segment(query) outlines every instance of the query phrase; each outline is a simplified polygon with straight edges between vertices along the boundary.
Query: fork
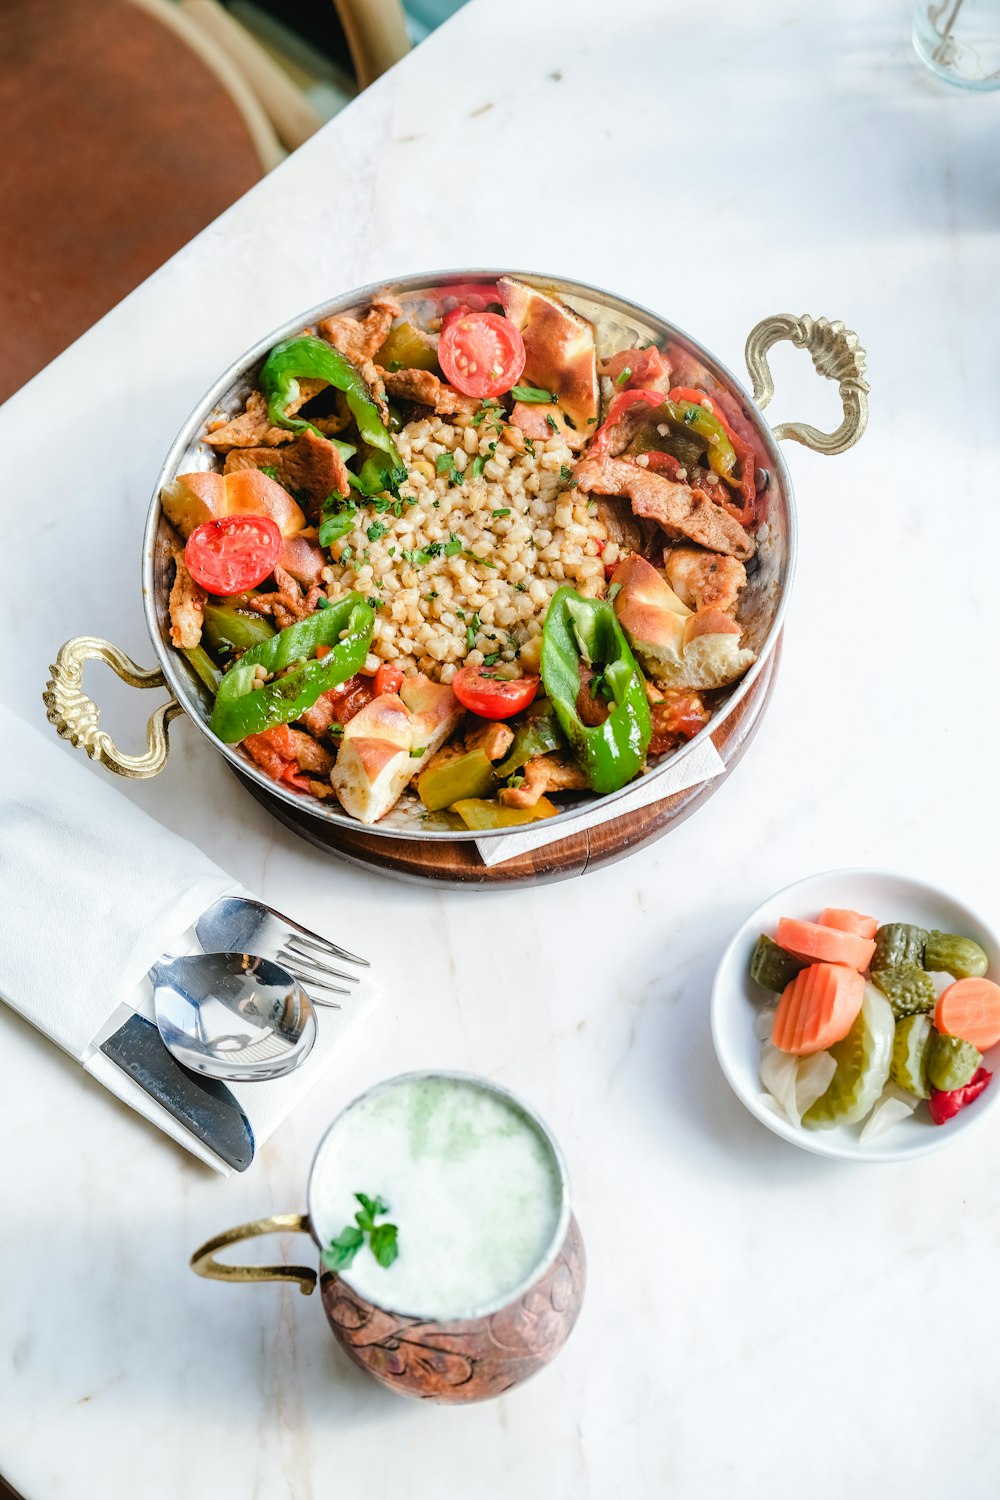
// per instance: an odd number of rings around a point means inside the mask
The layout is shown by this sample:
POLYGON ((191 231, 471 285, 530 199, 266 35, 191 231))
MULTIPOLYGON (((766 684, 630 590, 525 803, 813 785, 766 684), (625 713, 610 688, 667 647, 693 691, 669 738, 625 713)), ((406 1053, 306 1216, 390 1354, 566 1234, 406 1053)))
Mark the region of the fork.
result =
POLYGON ((360 977, 333 966, 328 960, 334 959, 368 968, 368 961, 323 938, 255 898, 239 896, 221 897, 199 917, 195 928, 198 939, 206 951, 249 952, 278 962, 301 983, 315 1003, 341 1009, 339 1003, 315 993, 350 995, 350 989, 330 983, 333 978, 357 984, 360 977))

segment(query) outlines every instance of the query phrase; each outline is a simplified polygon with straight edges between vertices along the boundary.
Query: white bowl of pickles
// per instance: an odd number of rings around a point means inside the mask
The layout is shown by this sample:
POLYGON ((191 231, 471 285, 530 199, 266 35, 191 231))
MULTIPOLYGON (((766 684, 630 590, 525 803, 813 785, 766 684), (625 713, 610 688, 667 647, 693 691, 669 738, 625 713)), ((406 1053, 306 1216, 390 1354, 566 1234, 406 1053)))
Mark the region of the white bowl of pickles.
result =
POLYGON ((926 883, 890 872, 850 869, 814 875, 780 891, 757 908, 738 929, 721 960, 713 987, 711 1016, 714 1047, 727 1081, 750 1112, 775 1134, 818 1155, 860 1161, 901 1161, 942 1148, 983 1119, 1000 1096, 1000 1026, 1000 936, 962 901, 926 883))

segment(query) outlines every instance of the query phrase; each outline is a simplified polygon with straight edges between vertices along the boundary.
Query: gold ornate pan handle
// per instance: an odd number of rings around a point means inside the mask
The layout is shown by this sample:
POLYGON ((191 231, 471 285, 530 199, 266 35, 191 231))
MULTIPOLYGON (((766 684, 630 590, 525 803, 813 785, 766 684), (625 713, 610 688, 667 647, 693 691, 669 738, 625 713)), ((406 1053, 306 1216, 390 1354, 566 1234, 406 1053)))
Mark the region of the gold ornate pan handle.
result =
POLYGON ((192 1256, 190 1264, 195 1273, 206 1278, 232 1282, 257 1282, 283 1280, 297 1282, 302 1295, 311 1295, 317 1280, 317 1272, 311 1268, 289 1265, 238 1266, 220 1263, 214 1259, 217 1252, 247 1239, 275 1232, 311 1232, 308 1216, 300 1214, 283 1214, 251 1222, 225 1231, 206 1242, 192 1256))
POLYGON ((826 455, 840 453, 856 443, 862 435, 867 423, 869 386, 864 377, 867 356, 856 334, 846 329, 842 322, 783 314, 764 319, 751 332, 747 341, 745 355, 756 403, 761 409, 767 405, 774 393, 774 385, 766 354, 776 342, 786 339, 810 353, 817 372, 825 378, 837 381, 844 410, 844 420, 833 433, 825 433, 806 423, 783 423, 773 429, 776 438, 793 440, 826 455))
POLYGON ((152 714, 147 724, 147 745, 144 754, 132 756, 119 751, 109 733, 99 728, 100 709, 83 691, 82 676, 84 663, 92 658, 102 661, 130 686, 138 688, 165 686, 165 679, 160 669, 144 670, 110 642, 97 638, 82 636, 71 639, 60 648, 43 696, 48 718, 60 735, 117 774, 138 779, 156 775, 164 768, 168 753, 168 725, 183 710, 172 696, 152 714))

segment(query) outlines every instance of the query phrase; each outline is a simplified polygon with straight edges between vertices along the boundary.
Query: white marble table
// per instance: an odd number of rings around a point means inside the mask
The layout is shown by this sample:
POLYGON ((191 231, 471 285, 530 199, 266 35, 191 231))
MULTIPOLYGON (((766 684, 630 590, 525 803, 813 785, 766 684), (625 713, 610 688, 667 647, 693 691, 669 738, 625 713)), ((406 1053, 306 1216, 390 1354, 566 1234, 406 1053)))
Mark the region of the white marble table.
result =
MULTIPOLYGON (((391 994, 321 1096, 304 1103, 245 1175, 223 1182, 127 1111, 18 1020, 0 1010, 4 1152, 0 1260, 0 1471, 30 1500, 306 1500, 339 1493, 529 1499, 832 1500, 844 1494, 992 1500, 1000 1490, 995 1354, 1000 1333, 1000 1120, 946 1152, 902 1168, 840 1166, 794 1151, 745 1114, 715 1067, 706 1015, 710 975, 735 921, 772 889, 819 868, 858 863, 891 865, 941 882, 997 918, 995 556, 1000 388, 994 333, 1000 319, 1000 98, 947 93, 919 69, 908 48, 906 3, 664 5, 663 0, 508 0, 502 8, 477 0, 149 281, 3 409, 4 695, 14 709, 40 723, 39 695, 55 645, 76 632, 104 634, 149 663, 136 571, 150 484, 176 428, 218 369, 267 329, 333 292, 407 270, 465 263, 543 267, 618 288, 687 326, 736 368, 748 327, 774 310, 841 316, 869 348, 873 414, 865 442, 839 460, 790 451, 802 511, 801 563, 777 691, 763 730, 736 774, 695 818, 655 847, 583 882, 499 895, 415 890, 331 862, 270 821, 189 725, 179 723, 165 774, 121 789, 284 907, 376 954, 391 994), (186 1259, 201 1239, 233 1222, 302 1206, 306 1162, 331 1113, 372 1080, 427 1063, 482 1070, 533 1099, 557 1130, 569 1160, 592 1273, 582 1319, 564 1355, 532 1384, 493 1404, 458 1412, 404 1403, 370 1384, 337 1353, 317 1307, 289 1287, 218 1287, 192 1277, 186 1259)), ((788 348, 778 353, 775 417, 836 423, 835 394, 788 348)), ((115 694, 101 675, 107 723, 134 744, 147 701, 115 694)))

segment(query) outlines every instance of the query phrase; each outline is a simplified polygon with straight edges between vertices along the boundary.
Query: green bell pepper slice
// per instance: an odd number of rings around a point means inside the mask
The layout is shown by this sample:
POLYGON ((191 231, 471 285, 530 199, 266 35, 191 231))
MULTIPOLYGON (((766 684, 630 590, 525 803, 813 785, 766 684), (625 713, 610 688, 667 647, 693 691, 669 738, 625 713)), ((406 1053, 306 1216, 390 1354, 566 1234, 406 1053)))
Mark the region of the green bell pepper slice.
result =
POLYGON ((221 679, 209 728, 225 743, 236 743, 251 735, 296 720, 326 692, 355 674, 363 666, 372 636, 375 614, 362 594, 354 592, 305 618, 246 651, 221 679), (257 665, 276 675, 289 667, 294 668, 255 689, 257 665), (315 655, 320 645, 329 648, 321 659, 315 655))
POLYGON ((240 609, 231 604, 208 604, 204 607, 203 639, 212 652, 223 653, 251 648, 274 636, 276 629, 269 619, 252 611, 240 609))
POLYGON ((204 647, 200 646, 190 648, 182 648, 184 655, 198 678, 214 697, 221 677, 220 672, 204 647))
POLYGON ((364 443, 387 454, 391 468, 405 467, 392 437, 383 422, 367 382, 353 364, 336 347, 313 335, 302 335, 279 342, 268 354, 259 377, 260 388, 268 403, 268 416, 271 424, 299 433, 309 430, 321 437, 325 436, 308 421, 287 415, 286 407, 297 395, 299 378, 323 379, 343 393, 364 443))
POLYGON ((708 442, 708 462, 712 470, 725 480, 732 480, 737 461, 737 457, 725 426, 715 415, 702 405, 686 400, 667 400, 662 404, 670 420, 682 428, 697 433, 708 442))
POLYGON ((611 605, 604 600, 587 599, 566 586, 557 591, 549 606, 542 637, 541 677, 561 728, 593 791, 604 794, 616 791, 632 780, 642 767, 653 730, 642 675, 611 605), (599 675, 609 707, 608 717, 598 726, 585 725, 577 710, 581 659, 599 675))
POLYGON ((514 739, 505 757, 495 768, 497 776, 504 780, 519 771, 530 759, 564 747, 566 742, 552 705, 546 698, 531 704, 514 727, 514 739))

